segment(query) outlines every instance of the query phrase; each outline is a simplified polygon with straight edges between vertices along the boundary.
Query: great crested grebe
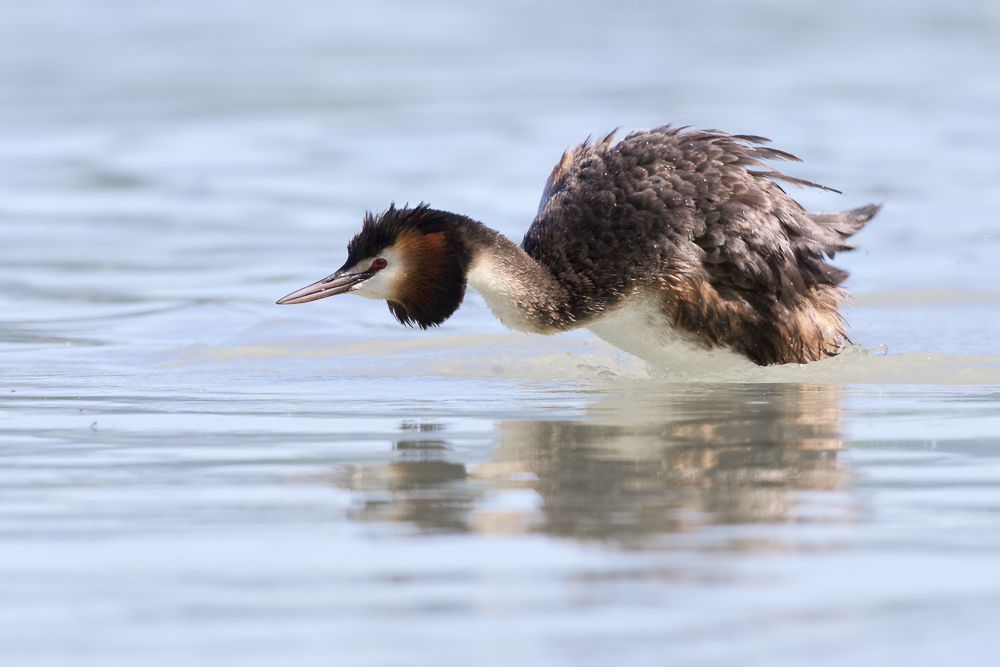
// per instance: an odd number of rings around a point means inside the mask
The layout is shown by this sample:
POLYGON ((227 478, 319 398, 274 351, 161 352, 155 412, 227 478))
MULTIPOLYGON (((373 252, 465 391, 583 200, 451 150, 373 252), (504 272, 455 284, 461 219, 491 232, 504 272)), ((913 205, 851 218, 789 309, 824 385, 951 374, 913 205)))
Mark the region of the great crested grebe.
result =
POLYGON ((520 331, 547 335, 583 327, 620 349, 666 369, 698 368, 714 359, 729 363, 740 355, 759 365, 811 362, 837 354, 845 339, 845 326, 837 307, 848 297, 840 285, 848 275, 823 260, 854 247, 848 240, 880 209, 876 204, 838 213, 809 213, 774 181, 832 190, 770 169, 762 159, 799 160, 785 152, 761 146, 767 138, 666 127, 634 132, 615 144, 614 133, 566 151, 548 178, 537 214, 520 246, 474 219, 425 206, 390 208, 378 216, 366 214, 362 229, 348 245, 348 260, 336 273, 280 299, 279 304, 302 303, 348 292, 385 301, 399 322, 424 328, 441 324, 458 309, 468 284, 478 291, 504 326, 520 331))

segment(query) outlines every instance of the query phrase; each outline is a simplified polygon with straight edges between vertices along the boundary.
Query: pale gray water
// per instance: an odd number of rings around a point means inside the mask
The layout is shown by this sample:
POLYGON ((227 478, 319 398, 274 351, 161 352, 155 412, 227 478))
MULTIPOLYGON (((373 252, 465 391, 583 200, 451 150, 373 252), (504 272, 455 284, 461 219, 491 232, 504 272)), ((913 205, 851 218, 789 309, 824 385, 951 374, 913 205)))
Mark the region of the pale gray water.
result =
POLYGON ((988 665, 1000 647, 1000 160, 1000 6, 994 2, 512 3, 32 1, 0 3, 0 455, 0 660, 15 665, 441 665, 988 665), (404 331, 381 305, 349 297, 286 308, 272 302, 337 267, 365 209, 421 200, 476 217, 517 239, 533 215, 546 175, 564 148, 592 134, 669 122, 761 134, 807 161, 788 170, 847 193, 794 192, 810 208, 832 210, 887 199, 887 207, 837 263, 852 271, 852 338, 861 346, 830 362, 715 379, 649 379, 643 365, 583 334, 550 339, 505 333, 475 294, 439 332, 404 331))

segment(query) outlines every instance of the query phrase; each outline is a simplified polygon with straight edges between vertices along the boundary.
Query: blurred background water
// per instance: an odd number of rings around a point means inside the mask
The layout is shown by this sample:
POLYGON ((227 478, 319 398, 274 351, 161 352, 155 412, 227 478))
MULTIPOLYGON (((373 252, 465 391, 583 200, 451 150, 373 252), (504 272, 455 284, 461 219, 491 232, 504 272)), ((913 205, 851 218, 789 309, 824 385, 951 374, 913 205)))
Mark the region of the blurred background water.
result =
POLYGON ((403 2, 35 0, 0 4, 0 658, 16 665, 303 664, 774 665, 993 664, 1000 641, 1000 240, 1000 4, 989 0, 881 2, 403 2), (422 201, 474 217, 518 239, 532 219, 547 174, 563 150, 590 135, 669 122, 763 135, 806 160, 787 171, 847 193, 792 192, 812 210, 838 210, 885 199, 886 207, 836 264, 850 269, 852 349, 839 359, 708 381, 650 378, 643 364, 582 333, 547 339, 507 333, 475 295, 438 331, 399 328, 382 304, 346 297, 295 307, 274 307, 275 299, 336 269, 365 210, 422 201))

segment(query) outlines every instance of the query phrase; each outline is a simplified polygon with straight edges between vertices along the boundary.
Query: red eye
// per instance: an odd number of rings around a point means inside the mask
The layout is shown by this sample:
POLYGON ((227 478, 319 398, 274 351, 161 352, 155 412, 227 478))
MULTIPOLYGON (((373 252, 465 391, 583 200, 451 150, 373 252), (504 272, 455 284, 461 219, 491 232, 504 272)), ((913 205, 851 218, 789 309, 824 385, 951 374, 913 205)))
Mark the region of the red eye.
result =
POLYGON ((376 258, 373 262, 371 268, 375 270, 381 270, 387 266, 387 261, 383 258, 376 258))

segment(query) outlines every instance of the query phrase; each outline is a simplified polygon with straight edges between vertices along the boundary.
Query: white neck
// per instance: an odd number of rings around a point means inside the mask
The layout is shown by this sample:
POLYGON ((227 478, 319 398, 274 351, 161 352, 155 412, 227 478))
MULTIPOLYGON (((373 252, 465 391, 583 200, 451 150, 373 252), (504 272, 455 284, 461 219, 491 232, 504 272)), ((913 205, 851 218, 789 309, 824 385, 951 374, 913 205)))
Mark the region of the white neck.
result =
POLYGON ((527 255, 523 250, 508 239, 497 233, 488 245, 479 246, 474 252, 471 266, 466 277, 469 285, 480 293, 495 316, 510 329, 531 333, 550 334, 579 327, 560 312, 560 306, 566 303, 565 291, 546 268, 527 255))

